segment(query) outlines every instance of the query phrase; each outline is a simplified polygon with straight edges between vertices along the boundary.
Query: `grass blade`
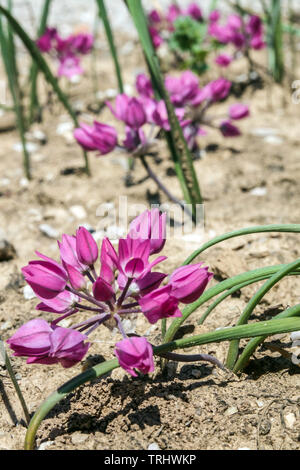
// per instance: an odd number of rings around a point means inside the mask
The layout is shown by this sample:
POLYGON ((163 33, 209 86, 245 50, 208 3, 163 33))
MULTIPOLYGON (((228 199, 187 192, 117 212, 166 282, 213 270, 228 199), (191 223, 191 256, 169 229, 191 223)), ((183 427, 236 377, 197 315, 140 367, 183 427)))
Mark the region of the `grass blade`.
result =
POLYGON ((112 31, 106 9, 104 0, 96 0, 98 5, 99 13, 100 18, 102 19, 106 34, 109 45, 111 55, 114 62, 115 68, 118 84, 119 92, 122 93, 124 92, 124 89, 122 77, 120 65, 119 63, 117 51, 115 46, 114 39, 112 31))
MULTIPOLYGON (((291 272, 295 271, 296 269, 300 267, 300 261, 299 259, 284 267, 284 268, 280 270, 268 279, 255 294, 250 300, 247 305, 239 319, 236 325, 241 325, 246 324, 255 307, 272 287, 283 278, 291 272)), ((226 364, 229 369, 233 369, 238 356, 239 342, 240 341, 236 340, 231 342, 228 353, 226 364)))
MULTIPOLYGON (((39 104, 37 89, 37 81, 39 69, 35 61, 34 60, 31 67, 29 80, 31 86, 30 99, 29 122, 30 124, 37 120, 41 119, 41 108, 39 104)), ((37 36, 40 37, 45 31, 47 24, 51 6, 52 0, 45 0, 42 11, 39 28, 38 29, 37 36)))
POLYGON ((30 157, 26 145, 26 140, 25 136, 26 128, 22 99, 22 94, 19 82, 19 77, 16 58, 16 53, 13 33, 8 23, 5 31, 4 24, 1 17, 0 19, 0 44, 1 52, 6 73, 9 87, 12 97, 14 105, 14 109, 16 116, 16 123, 20 135, 23 153, 23 165, 26 178, 31 180, 30 157))

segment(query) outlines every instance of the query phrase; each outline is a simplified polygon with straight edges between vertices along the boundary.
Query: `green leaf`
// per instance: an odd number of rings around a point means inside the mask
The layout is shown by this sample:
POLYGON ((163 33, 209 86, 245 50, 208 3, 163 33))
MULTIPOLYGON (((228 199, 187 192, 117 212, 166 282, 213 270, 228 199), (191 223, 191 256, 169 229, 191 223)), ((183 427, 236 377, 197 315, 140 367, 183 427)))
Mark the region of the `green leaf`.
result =
POLYGON ((110 52, 114 62, 117 79, 118 82, 119 92, 122 93, 124 92, 123 80, 122 79, 121 69, 119 63, 117 51, 114 43, 114 39, 112 31, 107 13, 104 0, 96 0, 98 5, 100 18, 102 19, 106 34, 110 49, 110 52))

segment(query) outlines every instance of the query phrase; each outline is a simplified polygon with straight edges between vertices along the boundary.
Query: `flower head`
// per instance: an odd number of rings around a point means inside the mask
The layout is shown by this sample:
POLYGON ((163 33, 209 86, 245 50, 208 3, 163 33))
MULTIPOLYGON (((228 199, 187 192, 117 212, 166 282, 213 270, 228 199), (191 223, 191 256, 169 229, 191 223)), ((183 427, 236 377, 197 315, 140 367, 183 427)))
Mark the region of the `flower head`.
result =
POLYGON ((152 346, 148 342, 146 338, 142 337, 133 337, 124 339, 116 344, 115 353, 119 361, 120 366, 128 372, 131 376, 137 377, 137 374, 134 369, 137 369, 144 374, 154 371, 154 366, 152 346))

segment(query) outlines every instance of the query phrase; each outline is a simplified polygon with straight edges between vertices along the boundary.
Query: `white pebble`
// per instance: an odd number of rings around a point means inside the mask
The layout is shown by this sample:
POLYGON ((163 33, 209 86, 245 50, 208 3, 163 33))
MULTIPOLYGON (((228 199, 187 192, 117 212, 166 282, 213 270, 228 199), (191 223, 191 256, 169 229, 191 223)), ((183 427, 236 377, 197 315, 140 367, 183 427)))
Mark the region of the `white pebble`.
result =
POLYGON ((8 330, 8 329, 12 327, 12 324, 9 320, 1 324, 0 329, 2 331, 8 330))
POLYGON ((59 232, 55 229, 49 225, 47 224, 40 224, 39 227, 40 231, 45 235, 50 238, 52 238, 57 239, 59 236, 59 232))
MULTIPOLYGON (((38 149, 38 145, 34 143, 30 142, 27 142, 25 145, 26 149, 28 153, 33 153, 37 151, 38 149)), ((13 149, 18 152, 21 153, 23 152, 23 146, 21 142, 19 142, 13 145, 13 149)))
POLYGON ((252 135, 263 137, 272 136, 270 135, 274 136, 278 134, 278 130, 273 128, 254 128, 251 132, 252 135))
POLYGON ((30 300, 36 297, 36 296, 34 292, 30 286, 29 285, 25 285, 27 286, 24 286, 23 291, 23 295, 26 300, 30 300))
POLYGON ((54 443, 54 441, 45 441, 47 442, 43 442, 37 449, 37 450, 41 450, 41 451, 46 449, 48 447, 54 443))
POLYGON ((148 450, 160 450, 160 448, 157 443, 153 443, 149 444, 147 451, 148 450))
POLYGON ((68 121, 60 123, 57 127, 56 130, 57 135, 63 135, 67 132, 69 132, 73 130, 73 123, 69 121, 68 121))
POLYGON ((296 332, 292 332, 290 335, 292 341, 295 341, 300 340, 300 331, 294 331, 296 332))
POLYGON ((288 414, 284 416, 285 423, 287 428, 292 429, 293 429, 294 425, 296 421, 296 417, 294 413, 288 413, 288 414))
POLYGON ((87 215, 86 211, 84 207, 79 205, 73 205, 75 206, 71 206, 69 209, 71 213, 76 219, 81 220, 87 217, 87 215))
POLYGON ((267 188, 265 187, 255 187, 257 188, 253 188, 250 192, 251 195, 257 196, 262 197, 260 196, 265 196, 267 193, 267 188))
POLYGON ((270 135, 271 136, 267 136, 263 139, 266 143, 274 145, 279 145, 283 143, 283 139, 281 137, 270 135))

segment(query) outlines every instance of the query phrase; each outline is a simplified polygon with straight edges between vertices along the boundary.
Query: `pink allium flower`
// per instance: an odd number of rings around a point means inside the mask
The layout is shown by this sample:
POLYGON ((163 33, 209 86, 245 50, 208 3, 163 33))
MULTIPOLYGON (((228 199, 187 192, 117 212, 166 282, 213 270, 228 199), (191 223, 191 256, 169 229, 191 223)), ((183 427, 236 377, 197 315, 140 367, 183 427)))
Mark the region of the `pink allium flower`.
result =
POLYGON ((72 288, 79 291, 85 289, 87 284, 86 279, 82 273, 71 265, 65 264, 64 266, 68 274, 69 281, 72 288))
POLYGON ((115 291, 111 284, 100 277, 98 277, 94 283, 93 286, 93 294, 96 299, 100 301, 107 302, 113 300, 115 297, 115 291))
POLYGON ((68 54, 68 55, 60 58, 59 61, 60 63, 58 71, 58 76, 64 76, 70 79, 74 76, 81 75, 85 72, 83 70, 80 65, 80 61, 79 57, 77 57, 71 54, 68 54))
POLYGON ((165 81, 165 85, 171 97, 171 100, 175 106, 183 106, 193 100, 197 94, 199 90, 199 80, 197 76, 191 71, 187 70, 178 77, 167 76, 165 81))
POLYGON ((234 30, 240 30, 243 26, 243 22, 242 17, 236 14, 232 14, 227 17, 227 26, 234 30))
POLYGON ((148 321, 152 324, 163 318, 172 318, 181 317, 182 314, 178 307, 178 301, 172 294, 172 285, 166 285, 168 286, 161 287, 147 294, 139 299, 138 301, 141 308, 148 321))
POLYGON ((89 267, 85 264, 79 262, 77 253, 76 248, 76 237, 67 235, 63 233, 61 242, 58 241, 58 245, 59 247, 61 260, 63 265, 67 264, 72 266, 81 272, 86 272, 89 267))
POLYGON ((202 263, 190 265, 180 267, 173 272, 170 277, 169 284, 172 288, 171 294, 179 301, 183 303, 188 304, 193 302, 197 300, 204 291, 208 283, 213 276, 213 273, 208 272, 208 267, 202 267, 202 263))
POLYGON ((72 35, 67 39, 69 47, 76 53, 84 55, 88 54, 91 50, 93 46, 94 40, 93 35, 88 33, 78 33, 80 34, 72 35))
POLYGON ((220 78, 216 80, 209 83, 209 87, 210 95, 212 101, 220 101, 226 98, 228 95, 230 91, 231 86, 231 82, 224 78, 220 78))
POLYGON ((47 27, 44 34, 36 41, 38 47, 41 51, 45 53, 50 52, 53 46, 53 42, 56 38, 57 36, 57 32, 56 28, 51 28, 47 27))
POLYGON ((161 22, 161 18, 159 12, 155 9, 151 11, 148 15, 148 20, 152 23, 157 23, 161 22))
POLYGON ((95 263, 98 257, 98 247, 96 242, 93 237, 88 230, 84 227, 80 227, 76 232, 76 250, 79 261, 84 264, 91 266, 95 263))
POLYGON ((220 18, 220 12, 217 10, 213 10, 209 15, 209 21, 212 23, 218 22, 220 18))
POLYGON ((148 98, 152 98, 154 94, 154 93, 151 81, 145 74, 138 74, 136 78, 136 88, 139 94, 148 98))
POLYGON ((186 14, 190 16, 197 21, 201 21, 203 18, 202 12, 197 3, 193 2, 188 7, 186 11, 186 14))
POLYGON ((237 120, 247 117, 250 113, 249 108, 248 106, 240 103, 237 103, 229 107, 229 115, 230 119, 237 120))
POLYGON ((216 57, 215 62, 216 64, 222 67, 228 67, 233 60, 234 59, 230 56, 226 54, 220 54, 216 57))
POLYGON ((153 45, 155 49, 158 49, 164 41, 164 40, 161 36, 156 28, 152 26, 149 26, 149 31, 152 41, 153 45))
POLYGON ((70 312, 74 310, 74 305, 80 301, 79 297, 72 293, 66 290, 64 290, 55 297, 51 299, 44 299, 44 301, 40 303, 36 306, 36 309, 46 312, 61 314, 70 312))
POLYGON ((64 268, 55 261, 42 255, 40 256, 44 258, 43 260, 30 261, 28 265, 21 269, 26 281, 31 287, 37 296, 41 299, 52 299, 65 289, 68 277, 64 268))
POLYGON ((144 374, 146 374, 154 371, 154 367, 153 352, 152 347, 145 337, 132 337, 124 339, 116 344, 115 355, 117 356, 120 366, 128 372, 131 376, 137 377, 137 374, 134 369, 137 369, 144 374))
POLYGON ((148 259, 150 255, 150 240, 133 239, 128 237, 125 239, 119 239, 119 256, 118 260, 119 268, 128 278, 138 278, 145 270, 148 264, 148 259))
POLYGON ((183 14, 182 10, 176 5, 170 5, 167 13, 166 18, 168 22, 173 23, 179 16, 183 14))
POLYGON ((220 130, 224 137, 236 137, 241 135, 241 133, 239 129, 235 126, 228 120, 224 121, 223 121, 220 126, 220 130))
POLYGON ((127 126, 135 130, 137 130, 145 124, 147 120, 146 114, 141 100, 139 100, 136 98, 132 98, 124 94, 121 94, 116 97, 115 110, 108 101, 106 104, 110 109, 117 119, 124 121, 127 126))
POLYGON ((263 49, 266 45, 262 37, 262 35, 258 34, 254 36, 253 36, 250 41, 250 45, 253 49, 258 50, 263 49))
POLYGON ((123 142, 124 145, 127 150, 133 152, 139 148, 141 145, 141 147, 145 145, 147 141, 144 133, 142 129, 141 128, 137 130, 134 129, 130 127, 126 126, 125 130, 126 134, 126 138, 123 142))
POLYGON ((165 244, 166 240, 166 213, 161 214, 157 208, 150 210, 146 211, 141 214, 132 221, 129 228, 129 232, 128 236, 134 239, 138 238, 144 240, 150 239, 150 255, 155 254, 160 252, 163 248, 165 244))
POLYGON ((216 22, 211 22, 208 27, 208 34, 216 39, 221 43, 223 44, 227 44, 231 41, 232 33, 231 29, 227 26, 223 26, 219 24, 216 22))
POLYGON ((117 144, 117 133, 115 129, 111 126, 95 121, 93 127, 83 123, 80 124, 80 127, 74 130, 74 137, 77 141, 85 150, 90 151, 99 151, 102 156, 113 151, 117 144))
POLYGON ((259 16, 255 15, 250 16, 250 17, 246 26, 246 30, 251 36, 261 35, 263 31, 263 25, 261 20, 259 16))
POLYGON ((59 327, 52 328, 44 319, 33 319, 21 327, 7 342, 14 352, 14 356, 23 356, 28 357, 27 363, 53 364, 59 362, 63 367, 67 368, 73 366, 83 358, 89 347, 89 343, 84 343, 87 337, 83 334, 77 331, 65 328, 59 327))

